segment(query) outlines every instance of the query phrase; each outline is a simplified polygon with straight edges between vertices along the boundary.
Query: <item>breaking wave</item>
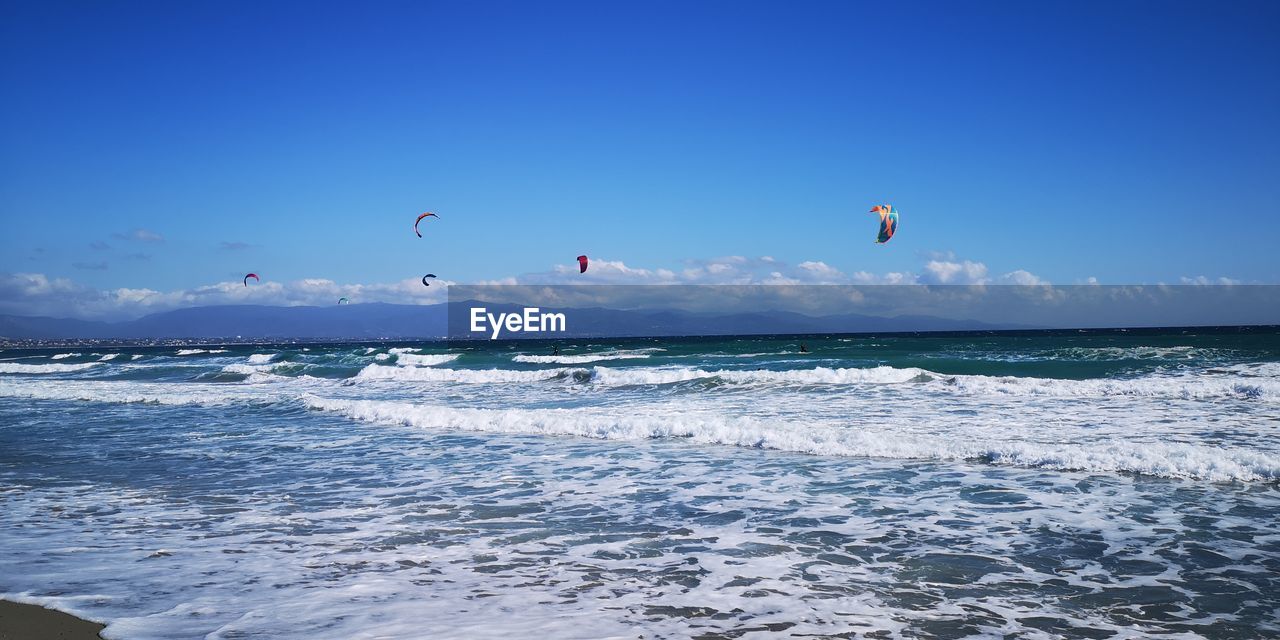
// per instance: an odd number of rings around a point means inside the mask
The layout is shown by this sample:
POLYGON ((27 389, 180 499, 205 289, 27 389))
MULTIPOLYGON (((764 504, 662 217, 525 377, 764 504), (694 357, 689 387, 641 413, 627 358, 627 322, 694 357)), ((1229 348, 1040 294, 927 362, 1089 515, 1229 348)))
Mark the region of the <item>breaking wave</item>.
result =
POLYGON ((467 369, 447 369, 423 367, 405 367, 370 364, 362 369, 352 380, 359 381, 384 381, 389 380, 413 382, 444 382, 482 384, 509 383, 524 383, 541 381, 563 376, 566 370, 562 369, 554 370, 521 371, 498 369, 471 370, 467 369))
POLYGON ((78 371, 101 365, 101 361, 75 364, 32 364, 10 363, 0 363, 0 374, 33 374, 58 373, 78 371))
POLYGON ((1210 399, 1217 398, 1274 401, 1280 400, 1280 378, 1240 373, 1212 376, 1149 376, 1127 379, 1094 379, 1076 380, 1006 376, 948 375, 913 367, 828 368, 824 367, 793 370, 709 370, 685 367, 655 368, 611 368, 607 367, 542 369, 529 371, 498 369, 461 369, 396 367, 370 364, 357 374, 354 380, 397 380, 415 382, 449 382, 477 384, 530 383, 553 380, 565 380, 607 387, 665 385, 700 380, 713 381, 731 385, 872 385, 923 384, 940 391, 969 395, 1034 396, 1075 398, 1132 396, 1184 399, 1210 399))
POLYGON ((516 362, 542 364, 583 364, 600 361, 649 358, 653 352, 663 350, 659 348, 646 348, 648 349, 626 350, 570 355, 534 355, 522 354, 516 355, 511 359, 516 362))
POLYGON ((642 415, 606 413, 566 409, 463 409, 388 401, 332 399, 307 395, 302 400, 308 408, 339 414, 360 421, 425 428, 514 434, 568 436, 610 440, 685 439, 698 443, 769 449, 820 455, 937 460, 974 460, 994 464, 1065 470, 1120 472, 1221 481, 1259 481, 1280 479, 1280 458, 1257 452, 1182 444, 1160 444, 1119 441, 1084 444, 1052 444, 929 437, 857 429, 782 423, 691 412, 642 415))
POLYGON ((459 354, 430 354, 396 353, 396 363, 403 366, 424 367, 435 366, 447 363, 455 360, 459 358, 459 354))

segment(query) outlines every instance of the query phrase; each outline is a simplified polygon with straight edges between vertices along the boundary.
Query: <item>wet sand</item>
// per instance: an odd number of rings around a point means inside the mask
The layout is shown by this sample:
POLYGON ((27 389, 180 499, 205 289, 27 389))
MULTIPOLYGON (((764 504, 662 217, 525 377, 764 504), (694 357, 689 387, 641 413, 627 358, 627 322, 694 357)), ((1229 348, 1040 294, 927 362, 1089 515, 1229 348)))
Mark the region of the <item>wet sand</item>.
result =
POLYGON ((41 607, 36 605, 22 604, 0 600, 0 640, 101 640, 100 632, 104 625, 84 620, 69 614, 41 607))

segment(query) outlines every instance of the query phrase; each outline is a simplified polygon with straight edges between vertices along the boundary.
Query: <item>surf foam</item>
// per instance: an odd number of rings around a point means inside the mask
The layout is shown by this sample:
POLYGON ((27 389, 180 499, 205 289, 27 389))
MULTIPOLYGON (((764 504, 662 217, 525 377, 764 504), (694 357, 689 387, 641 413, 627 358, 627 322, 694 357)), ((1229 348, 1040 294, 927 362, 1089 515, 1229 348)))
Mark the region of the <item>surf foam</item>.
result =
POLYGON ((810 454, 905 459, 976 460, 990 463, 1051 469, 1102 472, 1124 472, 1219 481, 1255 481, 1280 479, 1280 458, 1258 452, 1185 444, 1159 444, 1119 441, 1082 444, 1057 444, 926 437, 889 430, 882 431, 766 421, 676 410, 647 414, 594 412, 568 409, 508 409, 456 408, 389 401, 336 399, 305 395, 302 402, 312 409, 337 413, 360 421, 424 428, 514 434, 568 436, 610 440, 685 439, 696 443, 770 449, 810 454))

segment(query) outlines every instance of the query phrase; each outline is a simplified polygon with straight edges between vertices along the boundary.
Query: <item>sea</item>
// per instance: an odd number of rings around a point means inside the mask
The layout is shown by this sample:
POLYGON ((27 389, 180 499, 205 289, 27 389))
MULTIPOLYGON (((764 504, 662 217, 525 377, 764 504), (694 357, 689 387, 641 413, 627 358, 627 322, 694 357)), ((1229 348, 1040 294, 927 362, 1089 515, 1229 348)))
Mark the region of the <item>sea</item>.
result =
POLYGON ((443 343, 432 342, 58 347, 0 349, 0 598, 46 605, 107 624, 104 637, 121 639, 234 638, 1247 638, 1280 637, 1280 328, 936 334, 830 335, 443 343))

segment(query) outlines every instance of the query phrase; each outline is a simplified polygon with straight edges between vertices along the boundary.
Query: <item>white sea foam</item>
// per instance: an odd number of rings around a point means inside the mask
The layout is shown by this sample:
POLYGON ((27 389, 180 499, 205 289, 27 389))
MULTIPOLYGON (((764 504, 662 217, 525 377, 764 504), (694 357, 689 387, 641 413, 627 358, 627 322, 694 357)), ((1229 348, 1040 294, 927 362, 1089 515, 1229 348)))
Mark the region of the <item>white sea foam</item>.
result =
POLYGON ((547 380, 564 375, 567 370, 561 369, 555 370, 521 371, 498 369, 472 370, 468 369, 447 369, 423 367, 407 367, 370 364, 363 368, 353 379, 357 381, 380 380, 394 380, 410 382, 449 382, 479 384, 524 383, 547 380))
POLYGON ((1235 376, 1150 376, 1128 379, 1098 379, 1072 380, 1020 377, 971 376, 942 376, 939 382, 944 387, 957 392, 971 394, 1066 397, 1114 397, 1118 396, 1161 397, 1184 399, 1201 399, 1224 398, 1275 401, 1280 400, 1280 379, 1248 379, 1235 376))
POLYGON ((56 360, 64 359, 74 357, 78 357, 83 354, 77 353, 60 353, 55 355, 50 358, 56 360))
POLYGON ((91 362, 89 363, 67 364, 32 364, 10 363, 0 363, 0 374, 10 373, 29 374, 61 373, 85 370, 102 364, 99 362, 91 362))
POLYGON ((596 367, 591 370, 591 379, 594 383, 610 386, 641 385, 659 385, 701 379, 718 379, 724 382, 736 384, 826 384, 830 385, 851 384, 886 384, 929 381, 935 374, 916 368, 898 368, 881 366, 872 368, 833 368, 819 367, 811 369, 785 370, 705 370, 693 368, 614 368, 596 367))
POLYGON ((571 355, 538 355, 520 354, 513 356, 512 360, 516 362, 543 364, 582 364, 600 361, 634 359, 642 359, 649 358, 653 352, 663 350, 658 348, 635 349, 571 355))
POLYGON ((436 369, 424 370, 373 364, 365 367, 355 378, 359 380, 396 380, 426 382, 454 382, 479 384, 526 383, 558 379, 585 382, 605 387, 617 386, 661 385, 703 379, 716 379, 735 384, 877 384, 930 380, 930 373, 920 369, 887 367, 838 369, 819 368, 815 369, 774 371, 764 370, 706 370, 684 367, 656 368, 608 368, 604 367, 582 368, 560 368, 525 371, 501 369, 436 369))
POLYGON ((247 362, 250 364, 264 364, 272 361, 281 354, 271 353, 269 354, 253 354, 249 356, 247 362))
POLYGON ((1080 444, 1054 444, 907 435, 895 430, 876 431, 825 425, 780 423, 676 409, 645 414, 561 409, 466 409, 388 401, 323 398, 307 394, 302 401, 313 409, 335 412, 362 421, 427 428, 513 434, 569 436, 614 440, 644 440, 658 438, 679 438, 702 444, 718 444, 825 455, 912 459, 964 460, 975 459, 1004 464, 1053 469, 1140 473, 1160 476, 1195 478, 1216 481, 1251 481, 1280 479, 1280 457, 1257 452, 1196 445, 1139 443, 1122 441, 1080 444))
POLYGON ((175 355, 180 356, 203 354, 224 353, 229 351, 225 349, 182 349, 177 351, 175 355))
POLYGON ((1118 360, 1188 360, 1212 357, 1221 354, 1218 350, 1187 345, 1165 347, 1147 346, 1125 347, 1072 347, 1045 351, 1038 353, 1039 359, 1054 360, 1103 361, 1118 360))
POLYGON ((423 367, 444 364, 455 360, 459 358, 460 354, 428 354, 398 353, 396 356, 396 363, 403 366, 419 366, 423 367))
POLYGON ((9 380, 0 380, 0 397, 57 400, 104 402, 115 404, 132 404, 139 403, 181 406, 218 406, 251 402, 262 402, 274 399, 263 396, 249 397, 245 393, 232 390, 226 385, 212 385, 196 383, 175 384, 109 381, 59 380, 56 385, 51 381, 41 384, 21 383, 9 380))
POLYGON ((99 359, 101 361, 107 361, 112 360, 118 357, 123 354, 117 353, 113 353, 109 354, 102 355, 99 359))
POLYGON ((1280 379, 1262 375, 1177 376, 1153 375, 1129 379, 1096 379, 1074 380, 1024 377, 1003 377, 972 375, 946 375, 914 367, 826 368, 775 370, 710 370, 688 367, 561 368, 530 371, 447 369, 421 370, 409 367, 392 367, 373 364, 365 367, 355 378, 359 380, 398 380, 424 382, 456 382, 478 384, 526 383, 557 379, 588 383, 604 387, 662 385, 699 380, 718 381, 725 384, 778 386, 927 384, 930 390, 971 395, 1074 397, 1161 397, 1183 399, 1228 399, 1280 401, 1280 379))

